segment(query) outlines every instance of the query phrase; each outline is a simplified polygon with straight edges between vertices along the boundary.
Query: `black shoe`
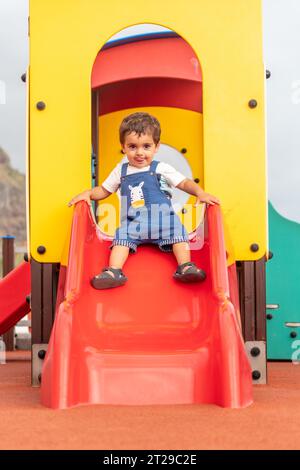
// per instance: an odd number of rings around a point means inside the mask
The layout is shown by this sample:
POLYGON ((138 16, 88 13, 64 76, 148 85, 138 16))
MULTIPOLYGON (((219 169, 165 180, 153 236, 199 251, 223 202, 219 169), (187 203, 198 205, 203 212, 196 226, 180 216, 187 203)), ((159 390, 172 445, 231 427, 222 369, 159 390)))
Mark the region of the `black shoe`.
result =
POLYGON ((205 280, 206 278, 206 272, 201 269, 197 268, 197 266, 192 262, 187 262, 178 266, 176 271, 173 276, 176 279, 182 282, 186 283, 201 282, 205 280), (184 269, 187 265, 189 267, 188 268, 184 270, 184 269))
POLYGON ((127 278, 123 273, 121 269, 106 267, 108 268, 104 268, 100 274, 95 276, 91 281, 91 285, 96 289, 105 289, 117 287, 124 285, 128 279, 127 278), (107 272, 110 271, 115 275, 113 276, 107 272))

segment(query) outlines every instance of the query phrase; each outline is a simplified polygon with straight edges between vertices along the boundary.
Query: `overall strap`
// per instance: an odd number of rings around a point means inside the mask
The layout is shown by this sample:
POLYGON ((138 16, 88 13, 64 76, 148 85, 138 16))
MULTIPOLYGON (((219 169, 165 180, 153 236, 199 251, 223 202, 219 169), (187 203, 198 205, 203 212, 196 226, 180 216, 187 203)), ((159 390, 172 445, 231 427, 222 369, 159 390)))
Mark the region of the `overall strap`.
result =
POLYGON ((150 171, 156 172, 157 167, 160 162, 156 160, 153 160, 151 163, 150 167, 150 171))
POLYGON ((127 174, 128 163, 124 163, 123 165, 122 163, 121 172, 121 178, 126 176, 127 174))

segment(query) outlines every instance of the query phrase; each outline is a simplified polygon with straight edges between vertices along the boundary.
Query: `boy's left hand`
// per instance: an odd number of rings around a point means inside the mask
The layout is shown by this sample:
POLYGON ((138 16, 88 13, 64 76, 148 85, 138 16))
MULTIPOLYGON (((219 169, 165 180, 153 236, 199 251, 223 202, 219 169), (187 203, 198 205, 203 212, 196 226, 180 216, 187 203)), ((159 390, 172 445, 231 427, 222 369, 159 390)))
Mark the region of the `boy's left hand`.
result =
POLYGON ((194 207, 196 207, 200 205, 200 203, 205 203, 211 205, 220 204, 220 200, 216 197, 215 196, 208 193, 204 193, 200 195, 202 196, 197 196, 196 203, 195 201, 194 207))

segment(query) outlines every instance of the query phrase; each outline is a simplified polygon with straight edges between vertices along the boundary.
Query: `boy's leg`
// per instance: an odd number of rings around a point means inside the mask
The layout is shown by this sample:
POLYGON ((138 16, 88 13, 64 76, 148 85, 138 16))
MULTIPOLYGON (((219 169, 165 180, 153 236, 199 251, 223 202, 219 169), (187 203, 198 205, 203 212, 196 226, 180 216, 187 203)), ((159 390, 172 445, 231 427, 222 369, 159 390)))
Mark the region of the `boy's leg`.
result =
MULTIPOLYGON (((186 242, 179 242, 181 243, 176 243, 172 245, 173 252, 177 261, 178 265, 182 265, 183 264, 191 261, 190 251, 189 244, 186 242)), ((188 268, 188 266, 186 266, 183 270, 183 271, 188 268)))
POLYGON ((122 272, 122 268, 128 256, 129 252, 129 247, 119 245, 115 245, 112 249, 109 262, 109 268, 103 268, 102 272, 98 275, 94 276, 91 282, 92 286, 97 289, 105 289, 122 286, 126 283, 127 279, 122 272))
MULTIPOLYGON (((111 267, 117 269, 122 269, 122 268, 128 257, 129 253, 129 247, 120 245, 116 245, 112 247, 109 262, 109 267, 111 267)), ((113 272, 109 271, 107 271, 110 275, 114 276, 113 272)))
POLYGON ((203 270, 198 268, 193 262, 191 265, 191 260, 189 244, 186 242, 181 242, 172 245, 174 255, 175 255, 178 264, 178 268, 174 276, 175 278, 184 282, 197 282, 202 281, 206 278, 206 274, 203 270))

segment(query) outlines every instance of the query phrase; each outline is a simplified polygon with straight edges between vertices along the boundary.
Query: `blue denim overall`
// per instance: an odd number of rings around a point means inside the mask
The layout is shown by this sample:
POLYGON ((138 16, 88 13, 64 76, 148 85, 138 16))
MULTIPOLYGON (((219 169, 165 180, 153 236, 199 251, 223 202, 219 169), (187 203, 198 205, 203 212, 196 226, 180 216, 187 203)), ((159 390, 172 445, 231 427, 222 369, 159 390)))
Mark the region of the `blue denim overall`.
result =
POLYGON ((181 223, 172 206, 169 194, 161 190, 159 182, 161 175, 155 172, 159 161, 151 161, 150 170, 127 175, 128 163, 123 164, 121 170, 121 225, 116 231, 112 246, 120 245, 129 247, 131 252, 136 252, 137 246, 146 243, 157 244, 162 251, 172 251, 172 245, 176 243, 189 241, 187 231, 181 223))

